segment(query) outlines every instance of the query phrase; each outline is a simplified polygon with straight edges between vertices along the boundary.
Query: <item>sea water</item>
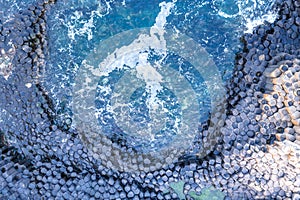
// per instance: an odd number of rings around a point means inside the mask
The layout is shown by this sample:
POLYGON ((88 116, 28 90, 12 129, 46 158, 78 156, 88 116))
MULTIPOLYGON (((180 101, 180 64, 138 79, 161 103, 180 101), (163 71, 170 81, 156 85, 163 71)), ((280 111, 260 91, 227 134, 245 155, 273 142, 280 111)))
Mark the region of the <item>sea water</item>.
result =
MULTIPOLYGON (((216 97, 224 93, 224 84, 230 78, 234 68, 235 56, 242 49, 241 36, 246 33, 251 33, 254 27, 267 21, 271 23, 276 19, 276 12, 273 8, 274 0, 236 0, 164 1, 160 0, 146 1, 122 0, 78 0, 72 1, 58 0, 46 14, 48 46, 43 74, 39 81, 46 90, 54 103, 56 114, 55 124, 63 127, 67 120, 74 119, 74 104, 82 104, 87 107, 92 107, 92 110, 83 110, 92 112, 98 122, 92 125, 101 127, 101 133, 109 137, 114 131, 116 139, 125 138, 128 145, 140 151, 148 151, 168 145, 183 129, 188 130, 194 122, 183 123, 195 119, 201 124, 210 119, 216 97), (170 40, 180 34, 202 51, 177 51, 183 44, 175 43, 170 50, 164 33, 173 30, 172 37, 166 37, 170 40), (84 75, 84 68, 90 67, 85 63, 94 63, 94 67, 99 68, 95 79, 84 75), (75 89, 79 86, 84 92, 80 101, 74 102, 74 92, 83 92, 75 89), (135 31, 142 29, 148 30, 148 34, 136 35, 139 39, 131 37, 135 31), (87 91, 92 92, 91 99, 82 98, 88 96, 87 91), (110 47, 117 48, 110 51, 110 47)), ((1 1, 0 15, 3 22, 9 21, 11 17, 19 11, 30 6, 30 1, 1 1)), ((188 131, 193 138, 196 131, 188 131)), ((81 115, 86 114, 80 110, 81 115)))
MULTIPOLYGON (((45 69, 45 85, 62 101, 64 97, 70 95, 71 86, 78 69, 85 58, 97 44, 110 37, 121 32, 133 29, 153 26, 160 10, 159 4, 163 1, 155 1, 148 2, 128 0, 116 1, 102 1, 90 0, 72 1, 72 2, 61 0, 56 3, 47 14, 49 49, 47 61, 47 65, 45 69)), ((200 44, 210 54, 217 66, 224 81, 230 78, 234 65, 235 54, 241 50, 241 46, 240 37, 247 32, 251 32, 254 26, 264 23, 264 19, 270 22, 276 18, 276 12, 273 8, 274 0, 264 1, 254 0, 240 1, 235 0, 226 1, 222 0, 206 1, 176 1, 168 16, 166 26, 175 28, 190 37, 200 44)), ((12 5, 17 5, 16 0, 11 2, 12 5)))
MULTIPOLYGON (((112 46, 122 49, 107 60, 117 60, 114 56, 124 53, 117 63, 108 64, 101 71, 98 82, 91 81, 97 88, 93 90, 83 89, 93 92, 92 103, 93 110, 88 110, 90 112, 94 112, 98 122, 92 125, 101 127, 100 133, 116 140, 126 139, 126 144, 140 151, 154 151, 173 142, 174 137, 178 137, 184 128, 184 138, 195 137, 197 131, 193 131, 187 128, 198 125, 184 124, 184 120, 198 119, 200 123, 205 123, 212 116, 212 101, 214 93, 222 93, 221 90, 208 90, 212 84, 216 84, 220 89, 230 77, 234 67, 235 56, 242 48, 240 38, 244 33, 251 32, 254 27, 267 21, 272 22, 276 17, 276 12, 272 9, 273 1, 219 1, 153 1, 149 2, 135 1, 100 1, 82 0, 80 1, 58 1, 47 14, 49 48, 42 82, 44 87, 49 91, 55 103, 57 114, 56 123, 62 126, 66 119, 74 119, 72 105, 84 103, 87 99, 81 98, 79 102, 74 102, 74 88, 76 88, 76 80, 81 76, 83 65, 88 59, 97 59, 97 53, 90 58, 91 53, 96 51, 108 55, 107 47, 112 46), (199 73, 191 63, 181 55, 164 52, 159 52, 166 50, 162 33, 167 29, 174 30, 185 35, 203 48, 216 67, 215 73, 218 80, 213 83, 206 82, 205 66, 197 66, 204 69, 203 73, 199 73), (156 50, 136 53, 130 51, 137 46, 133 41, 125 48, 114 43, 121 42, 112 38, 116 35, 141 28, 148 28, 155 33, 137 42, 148 44, 157 42, 156 50), (170 64, 172 70, 184 79, 181 83, 181 92, 176 95, 176 91, 162 82, 161 69, 163 64, 164 69, 170 64), (196 111, 194 116, 187 118, 184 112, 193 113, 191 108, 196 111), (131 75, 122 84, 121 77, 126 73, 131 75), (112 42, 106 47, 101 47, 101 43, 107 41, 112 42), (108 84, 102 81, 109 78, 108 84), (187 80, 186 86, 183 81, 187 80), (189 98, 180 98, 184 96, 189 98), (186 105, 188 109, 184 110, 186 105)), ((169 85, 175 85, 178 78, 172 78, 169 85)), ((204 55, 194 55, 193 60, 200 58, 204 55)), ((127 35, 118 40, 129 40, 127 35)), ((81 110, 79 114, 84 115, 87 110, 81 110)), ((97 60, 96 67, 100 64, 102 60, 97 60)))

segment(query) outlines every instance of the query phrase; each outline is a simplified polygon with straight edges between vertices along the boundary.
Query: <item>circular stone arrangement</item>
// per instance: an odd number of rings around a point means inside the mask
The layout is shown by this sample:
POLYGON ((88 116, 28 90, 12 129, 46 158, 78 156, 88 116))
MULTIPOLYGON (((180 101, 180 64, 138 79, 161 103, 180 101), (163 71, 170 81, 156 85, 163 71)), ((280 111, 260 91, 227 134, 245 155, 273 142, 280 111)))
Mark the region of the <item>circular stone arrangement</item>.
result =
POLYGON ((84 62, 78 73, 75 84, 73 99, 74 121, 83 141, 96 158, 100 159, 104 165, 115 170, 135 172, 144 171, 153 171, 174 162, 187 151, 198 134, 201 123, 199 116, 211 114, 211 121, 207 137, 202 143, 198 156, 203 157, 209 153, 215 146, 220 137, 220 129, 223 125, 225 114, 224 91, 218 70, 206 51, 191 39, 177 32, 170 30, 161 30, 154 26, 150 29, 136 29, 118 34, 100 43, 84 62), (144 95, 144 105, 140 109, 146 110, 150 117, 144 126, 139 119, 136 126, 132 115, 138 112, 129 107, 139 106, 129 103, 140 89, 139 97, 144 95), (193 65, 187 68, 183 64, 177 67, 172 67, 173 63, 168 64, 167 60, 173 61, 172 54, 179 55, 193 65), (208 92, 211 100, 211 112, 206 114, 200 111, 210 106, 200 102, 205 101, 208 92), (202 86, 198 79, 202 75, 209 91, 201 93, 202 86), (161 58, 154 61, 152 66, 149 60, 151 56, 161 58), (169 92, 171 96, 165 96, 165 101, 160 98, 169 92), (162 34, 158 37, 154 34, 162 34))

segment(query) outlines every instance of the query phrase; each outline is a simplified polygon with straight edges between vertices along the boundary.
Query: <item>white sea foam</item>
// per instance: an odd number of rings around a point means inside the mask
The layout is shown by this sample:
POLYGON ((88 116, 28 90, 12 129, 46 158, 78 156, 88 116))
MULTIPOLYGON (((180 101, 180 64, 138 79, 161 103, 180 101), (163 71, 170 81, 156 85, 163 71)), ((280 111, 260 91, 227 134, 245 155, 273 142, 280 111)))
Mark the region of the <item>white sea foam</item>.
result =
POLYGON ((252 33, 254 28, 265 23, 265 21, 270 22, 268 23, 273 23, 276 19, 277 17, 277 13, 274 11, 269 11, 268 13, 257 18, 251 19, 246 19, 246 23, 245 25, 247 29, 245 29, 247 30, 243 32, 245 33, 252 33))
MULTIPOLYGON (((132 75, 132 78, 144 83, 146 91, 149 95, 146 101, 146 106, 148 107, 150 116, 152 120, 160 119, 156 123, 147 125, 149 126, 140 131, 144 133, 146 128, 148 133, 152 133, 157 131, 158 124, 162 123, 163 114, 168 112, 164 105, 164 102, 158 98, 158 94, 163 88, 162 84, 164 81, 163 75, 158 71, 161 67, 158 61, 153 65, 149 63, 148 59, 149 55, 149 47, 156 49, 162 56, 166 55, 167 43, 164 35, 165 33, 165 26, 167 22, 167 17, 174 6, 174 2, 163 2, 159 4, 161 9, 156 18, 154 25, 150 29, 149 33, 140 34, 136 39, 132 41, 129 45, 118 48, 104 59, 104 61, 99 65, 100 71, 100 75, 98 70, 93 70, 92 67, 89 67, 94 75, 107 76, 115 69, 130 69, 132 75)), ((109 86, 99 86, 100 91, 104 92, 110 89, 109 86)), ((113 105, 113 108, 107 108, 113 113, 114 108, 121 105, 118 103, 113 105)), ((175 126, 175 128, 179 128, 179 122, 177 119, 175 126)), ((154 141, 154 135, 149 135, 154 141)), ((118 120, 120 121, 121 117, 119 115, 118 120)), ((132 123, 129 127, 133 127, 132 123)), ((123 84, 119 82, 118 85, 123 84)), ((127 130, 124 126, 123 129, 127 130)), ((130 86, 134 88, 134 85, 130 86)), ((123 120, 127 121, 129 120, 125 119, 123 120)))
MULTIPOLYGON (((103 17, 109 14, 111 9, 111 5, 112 1, 107 1, 106 0, 105 5, 99 1, 100 2, 94 2, 97 7, 96 9, 91 11, 91 13, 89 17, 89 19, 84 19, 82 11, 78 10, 75 11, 72 16, 70 21, 67 22, 68 33, 68 37, 72 40, 75 40, 75 36, 87 36, 88 41, 89 40, 93 39, 93 28, 95 28, 94 23, 95 19, 98 17, 103 17)), ((85 5, 85 0, 80 0, 80 4, 85 5)))
MULTIPOLYGON (((167 2, 163 2, 158 5, 161 7, 161 12, 157 15, 155 24, 150 28, 150 35, 142 34, 130 44, 127 46, 123 46, 115 51, 107 57, 101 65, 101 74, 107 76, 115 69, 120 69, 126 66, 136 70, 136 77, 140 79, 146 83, 146 90, 150 96, 147 100, 147 106, 150 108, 154 108, 161 104, 157 97, 157 93, 162 89, 161 83, 162 81, 162 77, 151 64, 147 61, 148 53, 142 53, 137 51, 133 53, 133 49, 138 49, 143 46, 149 46, 156 47, 156 49, 163 49, 163 51, 167 51, 166 42, 164 38, 164 27, 167 22, 166 18, 170 14, 170 10, 175 6, 173 2, 165 3, 167 2), (124 53, 126 53, 126 58, 124 57, 124 53), (111 63, 112 60, 115 63, 111 63)), ((160 52, 165 55, 167 52, 160 52)))
POLYGON ((225 10, 229 8, 221 6, 224 4, 225 0, 219 1, 221 0, 215 0, 214 3, 217 4, 216 9, 219 15, 220 16, 226 18, 238 18, 242 21, 241 22, 242 27, 243 25, 244 33, 252 33, 254 28, 260 25, 265 23, 265 21, 272 23, 276 20, 277 16, 277 10, 274 10, 274 8, 275 0, 265 0, 267 1, 259 0, 242 0, 232 1, 233 5, 231 6, 236 6, 236 10, 239 12, 233 13, 229 13, 225 10))
MULTIPOLYGON (((226 18, 238 18, 244 31, 244 33, 251 33, 255 27, 262 24, 266 21, 272 23, 276 20, 277 16, 277 10, 273 10, 275 0, 236 0, 231 3, 226 3, 229 5, 224 6, 226 0, 214 0, 210 3, 212 3, 216 10, 219 16, 226 18), (233 13, 228 12, 229 7, 236 7, 237 12, 233 13)), ((111 9, 111 5, 113 1, 107 1, 105 5, 103 3, 99 2, 96 3, 97 8, 91 12, 88 19, 84 17, 82 11, 79 10, 74 12, 71 20, 66 23, 68 28, 68 35, 71 40, 75 40, 75 36, 86 36, 88 40, 93 39, 94 26, 96 18, 105 16, 109 14, 111 9)), ((155 25, 151 28, 158 28, 162 31, 160 23, 165 24, 164 17, 169 15, 170 10, 166 9, 164 4, 169 5, 173 4, 172 8, 176 4, 175 0, 168 3, 163 2, 159 5, 162 9, 158 16, 157 16, 155 25)), ((199 8, 208 4, 208 1, 204 1, 197 6, 199 8)), ((121 5, 126 7, 126 0, 123 0, 121 5)), ((86 0, 80 0, 83 6, 86 0)), ((186 13, 186 17, 190 14, 186 13)))

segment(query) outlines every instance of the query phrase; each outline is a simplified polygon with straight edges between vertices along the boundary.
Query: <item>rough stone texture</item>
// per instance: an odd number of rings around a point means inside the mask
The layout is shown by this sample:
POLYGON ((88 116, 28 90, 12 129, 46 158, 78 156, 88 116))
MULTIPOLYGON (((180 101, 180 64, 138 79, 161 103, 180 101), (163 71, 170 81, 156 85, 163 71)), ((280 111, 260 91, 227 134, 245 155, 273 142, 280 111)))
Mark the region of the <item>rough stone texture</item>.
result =
MULTIPOLYGON (((70 127, 71 118, 63 119, 63 125, 56 124, 56 112, 50 97, 37 80, 42 71, 47 53, 46 12, 54 6, 52 1, 42 1, 15 16, 15 19, 0 27, 0 94, 1 119, 6 119, 0 122, 0 197, 7 199, 109 199, 175 199, 179 197, 173 192, 166 192, 169 183, 181 180, 185 180, 184 194, 193 189, 197 192, 211 185, 227 194, 226 199, 299 199, 300 191, 300 142, 299 69, 299 51, 300 1, 282 1, 278 0, 279 18, 274 24, 268 24, 257 27, 253 34, 247 34, 243 37, 244 49, 237 57, 236 69, 232 79, 228 84, 228 110, 224 127, 221 129, 222 137, 214 151, 202 159, 192 156, 185 157, 180 161, 160 170, 144 173, 122 173, 106 168, 89 154, 79 138, 78 133, 70 127)), ((204 138, 207 130, 204 126, 203 133, 204 138)))

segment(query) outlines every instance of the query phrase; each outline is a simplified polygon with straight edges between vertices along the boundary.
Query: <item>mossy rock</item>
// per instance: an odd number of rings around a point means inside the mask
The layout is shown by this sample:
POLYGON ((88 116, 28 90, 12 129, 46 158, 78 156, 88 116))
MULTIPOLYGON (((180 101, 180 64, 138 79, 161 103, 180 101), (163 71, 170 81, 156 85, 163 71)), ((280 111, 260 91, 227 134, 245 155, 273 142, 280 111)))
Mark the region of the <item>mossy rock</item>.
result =
POLYGON ((220 191, 212 187, 208 188, 206 188, 201 191, 201 195, 197 195, 196 192, 193 191, 189 192, 189 195, 193 198, 195 199, 193 200, 221 200, 225 198, 225 195, 220 191))
MULTIPOLYGON (((225 198, 225 194, 218 190, 213 187, 209 187, 202 190, 200 195, 198 195, 195 191, 191 191, 187 194, 195 200, 221 200, 225 198)), ((177 193, 178 198, 181 200, 185 200, 187 199, 183 191, 185 183, 186 182, 180 181, 176 182, 174 182, 170 183, 170 186, 175 193, 177 193)))

